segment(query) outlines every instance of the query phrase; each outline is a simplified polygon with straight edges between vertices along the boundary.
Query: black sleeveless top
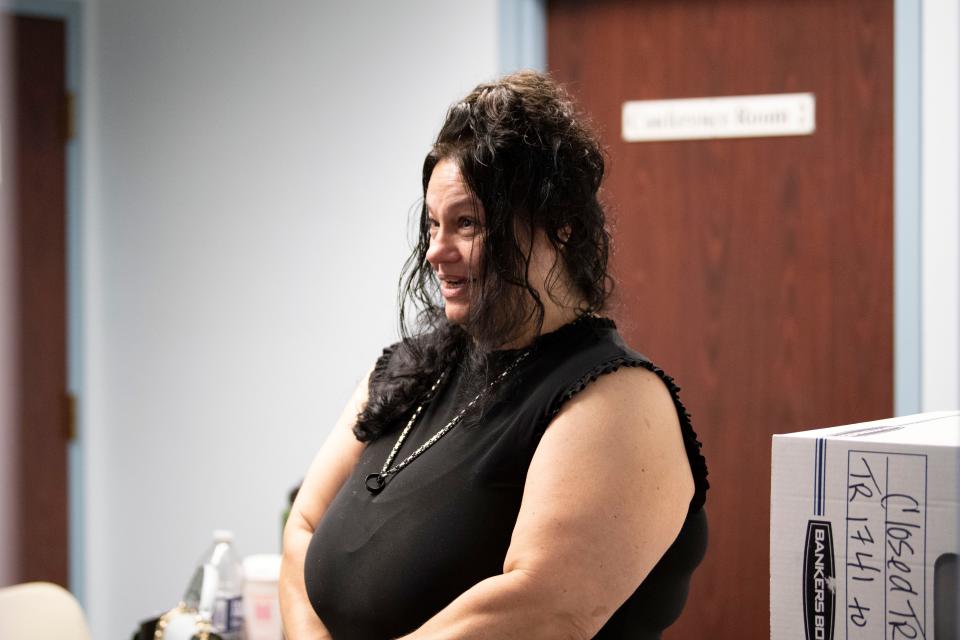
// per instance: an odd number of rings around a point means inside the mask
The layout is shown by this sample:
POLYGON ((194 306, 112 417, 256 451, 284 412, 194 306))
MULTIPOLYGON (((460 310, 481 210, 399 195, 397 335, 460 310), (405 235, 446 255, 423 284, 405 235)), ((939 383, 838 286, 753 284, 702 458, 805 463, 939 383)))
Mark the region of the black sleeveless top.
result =
MULTIPOLYGON (((682 532, 643 583, 594 638, 601 639, 654 639, 679 616, 686 599, 690 577, 706 549, 706 518, 702 509, 708 484, 700 446, 672 379, 641 355, 626 347, 611 320, 586 316, 536 340, 529 355, 509 374, 479 423, 458 425, 390 480, 376 496, 364 487, 367 475, 379 472, 399 434, 398 429, 370 443, 350 476, 322 518, 307 551, 304 570, 307 593, 316 612, 335 640, 389 640, 413 631, 465 591, 483 579, 500 574, 518 514, 527 471, 540 437, 564 403, 600 376, 624 366, 643 367, 658 374, 673 395, 696 488, 682 532)), ((465 405, 457 389, 461 376, 454 372, 425 409, 393 462, 401 461, 436 432, 465 405)), ((386 349, 371 377, 371 385, 389 375, 391 358, 402 357, 397 346, 386 349)), ((520 350, 493 353, 502 368, 514 361, 520 350)), ((410 416, 399 417, 400 427, 410 416)))

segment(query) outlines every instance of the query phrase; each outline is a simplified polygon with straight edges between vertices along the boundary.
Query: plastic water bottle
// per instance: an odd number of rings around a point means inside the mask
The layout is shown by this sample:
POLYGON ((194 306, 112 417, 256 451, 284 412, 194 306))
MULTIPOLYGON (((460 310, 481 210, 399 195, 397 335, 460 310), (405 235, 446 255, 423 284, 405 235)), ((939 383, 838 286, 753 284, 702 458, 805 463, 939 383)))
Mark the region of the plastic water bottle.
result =
POLYGON ((244 640, 242 598, 244 583, 242 563, 233 546, 233 532, 226 530, 214 530, 213 535, 213 542, 201 559, 196 573, 184 599, 186 605, 198 611, 200 617, 211 621, 213 630, 225 640, 244 640))

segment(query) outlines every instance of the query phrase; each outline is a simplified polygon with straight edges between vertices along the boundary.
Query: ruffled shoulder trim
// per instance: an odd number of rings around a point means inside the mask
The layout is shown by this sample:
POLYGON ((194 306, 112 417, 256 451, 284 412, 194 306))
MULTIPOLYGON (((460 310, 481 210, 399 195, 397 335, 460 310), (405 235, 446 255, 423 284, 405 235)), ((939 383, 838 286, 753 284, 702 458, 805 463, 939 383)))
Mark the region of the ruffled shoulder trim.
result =
POLYGON ((689 512, 694 513, 700 510, 704 505, 709 484, 707 478, 708 472, 705 460, 701 452, 702 445, 699 441, 692 425, 690 416, 679 397, 680 388, 669 375, 650 361, 633 355, 623 354, 595 366, 568 387, 561 395, 548 412, 543 422, 542 433, 567 402, 601 376, 618 370, 622 367, 632 367, 643 368, 656 374, 664 383, 669 391, 678 415, 685 448, 695 483, 695 491, 690 503, 689 512))
POLYGON ((369 378, 368 386, 371 392, 381 384, 388 380, 390 375, 390 365, 395 353, 401 345, 400 341, 384 348, 381 354, 376 361, 369 378))
POLYGON ((382 353, 377 360, 374 366, 374 373, 377 375, 381 375, 386 372, 390 361, 394 352, 400 343, 398 342, 384 348, 382 353))

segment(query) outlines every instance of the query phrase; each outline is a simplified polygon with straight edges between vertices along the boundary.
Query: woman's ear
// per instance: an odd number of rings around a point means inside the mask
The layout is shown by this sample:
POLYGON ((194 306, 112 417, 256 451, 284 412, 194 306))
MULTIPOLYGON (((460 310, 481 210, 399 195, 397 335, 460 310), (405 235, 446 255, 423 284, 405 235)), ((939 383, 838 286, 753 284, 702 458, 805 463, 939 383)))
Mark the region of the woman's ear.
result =
POLYGON ((572 229, 570 224, 565 224, 558 232, 558 236, 562 243, 566 244, 569 240, 572 233, 572 229))

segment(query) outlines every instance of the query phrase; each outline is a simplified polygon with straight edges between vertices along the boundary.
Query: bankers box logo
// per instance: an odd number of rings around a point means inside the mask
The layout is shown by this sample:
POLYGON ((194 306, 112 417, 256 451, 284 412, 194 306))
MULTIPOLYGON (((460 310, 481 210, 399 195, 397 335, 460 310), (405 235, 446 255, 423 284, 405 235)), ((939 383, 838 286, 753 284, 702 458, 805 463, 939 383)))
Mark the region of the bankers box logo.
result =
POLYGON ((804 556, 803 584, 804 610, 804 620, 807 640, 832 640, 834 627, 835 599, 835 563, 831 527, 830 522, 810 520, 807 527, 804 556))

